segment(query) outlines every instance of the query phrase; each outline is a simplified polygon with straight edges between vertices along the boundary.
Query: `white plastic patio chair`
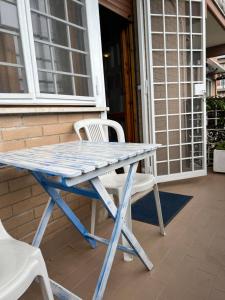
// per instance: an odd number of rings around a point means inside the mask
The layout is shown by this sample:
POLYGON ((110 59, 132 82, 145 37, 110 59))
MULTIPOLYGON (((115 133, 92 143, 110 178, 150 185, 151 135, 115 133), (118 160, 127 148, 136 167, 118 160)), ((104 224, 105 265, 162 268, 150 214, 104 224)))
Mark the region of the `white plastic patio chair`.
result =
POLYGON ((22 296, 37 276, 39 277, 42 289, 43 299, 48 300, 54 300, 45 264, 44 260, 41 253, 40 249, 34 247, 29 245, 24 242, 19 241, 11 237, 5 230, 0 219, 0 300, 15 300, 22 296))
MULTIPOLYGON (((95 142, 108 141, 108 128, 110 127, 114 129, 117 135, 118 142, 125 142, 125 138, 124 133, 122 126, 118 123, 114 121, 110 120, 96 119, 86 119, 74 123, 74 128, 80 140, 83 140, 81 133, 83 129, 88 140, 95 142)), ((156 204, 158 217, 160 228, 160 234, 165 235, 164 225, 162 216, 160 199, 157 184, 153 175, 149 174, 136 173, 133 186, 132 193, 132 197, 134 194, 137 201, 138 197, 137 193, 141 193, 141 197, 149 192, 153 190, 156 204)), ((120 200, 122 194, 122 190, 126 179, 128 168, 124 168, 125 174, 118 174, 114 171, 100 177, 101 181, 108 192, 118 199, 115 200, 120 200)), ((96 201, 92 201, 91 228, 91 234, 94 234, 95 230, 96 212, 96 201)), ((131 214, 131 205, 129 205, 125 222, 126 222, 130 229, 132 229, 131 214)), ((130 255, 125 253, 123 258, 127 261, 129 261, 133 258, 130 255)), ((123 245, 128 246, 126 239, 122 236, 123 245)), ((132 204, 132 198, 131 201, 132 204)))

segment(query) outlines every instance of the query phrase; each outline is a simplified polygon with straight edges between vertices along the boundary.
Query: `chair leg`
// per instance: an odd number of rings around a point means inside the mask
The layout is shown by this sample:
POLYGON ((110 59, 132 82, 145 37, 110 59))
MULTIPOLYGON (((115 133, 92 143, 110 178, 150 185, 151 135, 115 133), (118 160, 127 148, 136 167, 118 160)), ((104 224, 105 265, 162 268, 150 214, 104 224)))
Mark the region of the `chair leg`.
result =
POLYGON ((96 208, 97 204, 95 200, 92 200, 91 216, 91 228, 90 230, 91 234, 95 235, 93 234, 95 234, 95 230, 96 216, 96 208))
POLYGON ((39 282, 41 286, 42 295, 44 300, 54 300, 54 299, 51 288, 50 284, 49 279, 46 275, 44 275, 39 276, 39 282))
MULTIPOLYGON (((124 222, 129 229, 131 232, 132 230, 132 226, 131 209, 131 202, 129 199, 129 202, 124 222)), ((124 258, 124 261, 129 262, 133 261, 133 256, 131 254, 125 253, 123 254, 124 258)), ((130 247, 130 245, 125 237, 122 234, 122 245, 126 247, 130 247)), ((118 194, 119 202, 120 203, 121 203, 122 195, 122 190, 119 190, 118 194)))
POLYGON ((37 258, 40 270, 39 277, 38 275, 40 286, 41 284, 41 289, 43 297, 44 300, 54 300, 53 293, 51 287, 50 282, 46 268, 46 266, 43 258, 40 252, 38 255, 37 253, 37 258))
POLYGON ((158 187, 157 183, 155 183, 153 188, 154 192, 155 201, 156 205, 158 218, 160 229, 160 233, 164 236, 166 235, 164 225, 162 214, 161 205, 159 194, 158 187))

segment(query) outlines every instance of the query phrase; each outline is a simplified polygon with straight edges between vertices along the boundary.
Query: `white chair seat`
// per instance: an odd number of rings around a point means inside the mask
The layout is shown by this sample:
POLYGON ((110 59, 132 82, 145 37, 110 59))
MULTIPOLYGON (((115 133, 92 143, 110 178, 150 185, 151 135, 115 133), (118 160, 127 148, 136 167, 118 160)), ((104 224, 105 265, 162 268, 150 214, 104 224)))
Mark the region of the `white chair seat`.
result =
MULTIPOLYGON (((122 189, 125 183, 127 175, 127 173, 119 174, 114 173, 110 173, 99 177, 104 186, 107 190, 111 190, 110 192, 114 194, 115 193, 122 189)), ((134 180, 132 191, 131 195, 148 190, 152 190, 155 183, 154 176, 150 174, 148 174, 136 173, 134 180)))
POLYGON ((22 296, 27 289, 31 284, 36 277, 39 276, 43 294, 43 298, 47 300, 54 300, 53 295, 50 287, 50 283, 48 277, 45 265, 40 249, 29 245, 24 242, 19 241, 14 239, 9 235, 7 233, 3 227, 0 220, 0 300, 15 300, 22 296))

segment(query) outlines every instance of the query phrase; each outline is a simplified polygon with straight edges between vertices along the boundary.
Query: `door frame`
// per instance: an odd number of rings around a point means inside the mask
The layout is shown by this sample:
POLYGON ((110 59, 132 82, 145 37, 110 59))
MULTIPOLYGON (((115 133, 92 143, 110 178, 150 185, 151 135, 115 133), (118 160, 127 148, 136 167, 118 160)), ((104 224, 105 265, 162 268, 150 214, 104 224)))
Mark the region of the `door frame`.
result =
POLYGON ((125 124, 126 140, 129 142, 139 142, 139 131, 137 117, 137 112, 138 114, 137 108, 136 75, 135 65, 134 44, 134 32, 133 23, 129 22, 127 26, 121 32, 120 40, 121 52, 122 73, 123 85, 123 90, 125 114, 125 124))

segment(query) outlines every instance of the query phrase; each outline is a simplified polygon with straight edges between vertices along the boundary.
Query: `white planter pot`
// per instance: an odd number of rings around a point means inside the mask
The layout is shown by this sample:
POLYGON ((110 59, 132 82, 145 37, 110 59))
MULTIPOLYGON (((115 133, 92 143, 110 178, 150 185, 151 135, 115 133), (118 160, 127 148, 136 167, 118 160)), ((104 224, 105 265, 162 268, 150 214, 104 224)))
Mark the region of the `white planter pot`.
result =
POLYGON ((216 172, 220 172, 225 173, 225 150, 216 150, 215 148, 213 158, 213 171, 216 172))

